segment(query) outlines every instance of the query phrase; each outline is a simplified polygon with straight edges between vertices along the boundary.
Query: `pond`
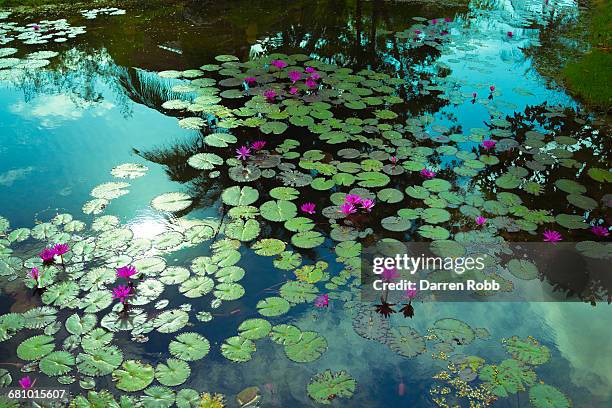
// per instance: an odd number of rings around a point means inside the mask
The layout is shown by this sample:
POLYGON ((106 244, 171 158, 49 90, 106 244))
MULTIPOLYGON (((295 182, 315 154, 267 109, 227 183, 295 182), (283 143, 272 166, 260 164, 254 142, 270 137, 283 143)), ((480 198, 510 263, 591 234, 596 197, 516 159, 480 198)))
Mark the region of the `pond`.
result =
MULTIPOLYGON (((603 407, 612 405, 611 281, 609 277, 611 213, 610 124, 539 73, 534 64, 543 30, 553 21, 575 21, 581 11, 575 1, 316 1, 237 1, 231 2, 159 1, 115 7, 20 12, 0 11, 0 383, 0 406, 20 406, 8 391, 67 390, 65 398, 35 400, 42 406, 239 407, 336 406, 365 407, 603 407), (500 289, 437 293, 420 290, 370 292, 369 255, 430 252, 445 259, 489 257, 483 270, 455 273, 419 270, 432 282, 496 281, 500 289)), ((384 268, 383 281, 400 281, 394 268, 384 268)))

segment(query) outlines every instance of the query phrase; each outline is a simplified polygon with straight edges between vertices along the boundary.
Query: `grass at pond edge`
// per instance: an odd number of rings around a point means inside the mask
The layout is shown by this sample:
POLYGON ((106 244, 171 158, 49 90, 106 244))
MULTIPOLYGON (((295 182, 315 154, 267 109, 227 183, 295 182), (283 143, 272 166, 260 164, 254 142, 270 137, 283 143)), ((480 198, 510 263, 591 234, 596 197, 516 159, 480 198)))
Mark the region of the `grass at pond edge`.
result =
POLYGON ((589 32, 588 37, 591 46, 591 50, 574 61, 569 62, 561 71, 561 75, 570 92, 589 105, 595 106, 609 113, 612 106, 612 68, 612 55, 610 51, 610 38, 612 34, 612 5, 610 0, 596 0, 590 13, 585 18, 589 32))

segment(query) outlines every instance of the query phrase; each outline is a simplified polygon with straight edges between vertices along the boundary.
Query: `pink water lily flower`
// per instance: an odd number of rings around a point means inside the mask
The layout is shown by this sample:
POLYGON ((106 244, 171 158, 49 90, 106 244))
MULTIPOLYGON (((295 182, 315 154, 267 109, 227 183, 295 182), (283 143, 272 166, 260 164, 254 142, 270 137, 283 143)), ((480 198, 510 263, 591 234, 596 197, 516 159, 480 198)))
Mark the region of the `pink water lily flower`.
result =
POLYGON ((425 168, 420 171, 421 176, 427 179, 431 179, 435 177, 436 175, 436 173, 426 168, 425 168))
POLYGON ((116 269, 116 273, 117 277, 128 279, 130 279, 130 278, 138 273, 135 267, 131 265, 127 265, 116 269))
POLYGON ((123 285, 118 285, 118 286, 112 289, 112 298, 114 299, 118 299, 121 303, 125 303, 127 302, 127 298, 132 295, 132 291, 130 287, 123 285))
POLYGON ((288 74, 288 78, 294 83, 300 80, 302 76, 301 72, 297 71, 290 71, 288 74))
POLYGON ((375 204, 374 200, 370 199, 363 199, 360 204, 362 208, 363 209, 368 212, 370 212, 374 206, 375 204))
POLYGON ((36 25, 36 23, 33 27, 34 30, 37 31, 41 29, 41 26, 40 25, 36 25))
POLYGON ((316 69, 313 67, 306 67, 305 70, 305 72, 310 74, 316 72, 316 69))
POLYGON ((246 146, 242 146, 234 151, 237 153, 236 158, 240 160, 246 160, 250 157, 252 156, 250 148, 246 146))
POLYGON ((417 35, 419 35, 423 32, 422 31, 417 29, 418 30, 416 30, 413 32, 417 35))
POLYGON ((480 226, 484 225, 487 221, 487 219, 486 218, 482 216, 477 216, 475 220, 476 224, 480 226))
POLYGON ((609 229, 604 226, 594 226, 591 228, 591 232, 595 235, 601 237, 608 237, 610 234, 609 229))
POLYGON ((292 95, 294 95, 298 93, 298 88, 296 87, 290 87, 289 92, 292 95))
POLYGON ((443 19, 445 20, 444 21, 448 23, 453 21, 452 20, 452 19, 448 17, 447 17, 443 19))
POLYGON ((39 281, 38 280, 40 276, 40 272, 38 268, 35 267, 30 270, 30 277, 37 281, 39 281))
POLYGON ((485 150, 489 150, 493 148, 496 144, 497 142, 493 140, 484 140, 482 143, 482 145, 485 150))
POLYGON ((345 203, 355 204, 359 204, 362 200, 362 199, 359 195, 355 194, 347 194, 344 199, 345 203))
POLYGON ((271 89, 264 91, 263 95, 269 102, 273 102, 275 98, 277 95, 276 91, 275 91, 271 89))
POLYGON ((496 88, 495 87, 494 85, 491 85, 489 88, 490 91, 493 92, 494 92, 496 88))
POLYGON ((436 24, 438 23, 438 19, 435 18, 431 20, 431 23, 435 25, 436 24))
POLYGON ((56 255, 61 255, 59 256, 66 254, 70 249, 68 245, 66 244, 56 244, 53 249, 54 249, 56 255))
POLYGON ((561 234, 557 231, 551 230, 545 230, 543 234, 544 240, 546 242, 558 242, 562 240, 563 240, 563 238, 561 234))
POLYGON ((311 202, 306 202, 308 203, 305 203, 300 206, 300 210, 305 213, 310 214, 314 214, 315 212, 316 205, 315 204, 311 202))
POLYGON ((397 164, 398 160, 399 159, 395 156, 391 156, 390 159, 390 160, 393 165, 397 164))
POLYGON ((354 204, 346 202, 346 203, 343 204, 339 206, 339 212, 347 216, 356 212, 357 212, 357 209, 354 204))
POLYGON ((251 144, 251 148, 255 150, 256 151, 258 151, 262 149, 266 146, 267 142, 265 141, 259 140, 261 141, 256 141, 251 144))
POLYGON ((314 301, 314 306, 318 308, 321 308, 328 307, 329 303, 329 298, 328 294, 324 294, 316 297, 314 301))
POLYGON ((56 254, 55 249, 51 248, 47 248, 43 249, 39 255, 39 256, 43 262, 44 263, 52 263, 56 254))
POLYGON ((322 77, 316 72, 314 73, 312 73, 311 78, 314 80, 318 80, 322 77))
POLYGON ((245 79, 244 77, 244 82, 248 84, 248 85, 252 85, 253 84, 257 81, 255 77, 246 77, 245 79))
POLYGON ((20 379, 18 383, 23 390, 27 390, 33 387, 34 383, 32 381, 29 376, 25 376, 20 379))
POLYGON ((305 82, 306 86, 312 89, 312 88, 316 88, 318 86, 316 82, 312 77, 308 77, 305 82))
POLYGON ((507 37, 510 38, 512 38, 514 34, 513 33, 512 31, 508 31, 507 33, 507 37))
POLYGON ((285 61, 281 60, 273 60, 272 62, 271 60, 271 65, 279 69, 282 69, 288 66, 288 65, 285 61))
POLYGON ((412 300, 416 297, 418 292, 417 289, 406 289, 403 296, 407 299, 412 300))
POLYGON ((400 277, 400 276, 395 267, 391 267, 393 268, 384 268, 382 274, 381 272, 381 277, 384 282, 390 282, 394 281, 400 277))

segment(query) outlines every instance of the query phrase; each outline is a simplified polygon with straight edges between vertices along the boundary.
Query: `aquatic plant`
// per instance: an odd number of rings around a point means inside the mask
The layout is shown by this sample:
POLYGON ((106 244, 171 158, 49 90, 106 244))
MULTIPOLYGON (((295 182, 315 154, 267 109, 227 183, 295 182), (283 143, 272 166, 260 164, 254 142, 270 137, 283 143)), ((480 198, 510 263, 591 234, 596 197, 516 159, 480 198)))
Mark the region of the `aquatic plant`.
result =
POLYGON ((19 385, 23 390, 27 390, 33 387, 34 383, 30 378, 29 376, 24 376, 18 381, 19 385))
POLYGON ((607 237, 611 234, 610 233, 608 228, 604 226, 598 225, 599 226, 595 226, 591 227, 591 231, 595 236, 602 237, 607 237))
POLYGON ((561 234, 557 231, 553 230, 545 230, 543 234, 544 240, 546 242, 552 242, 552 243, 561 241, 563 238, 561 234))
POLYGON ((312 377, 307 387, 308 396, 316 402, 320 404, 328 405, 338 398, 350 398, 354 394, 356 387, 356 381, 347 372, 343 371, 334 372, 328 369, 329 370, 319 373, 312 377))
POLYGON ((484 217, 479 215, 480 216, 477 216, 475 220, 476 224, 480 226, 484 225, 487 221, 488 220, 484 217))
POLYGON ((329 295, 327 294, 323 294, 318 296, 317 297, 314 301, 314 306, 318 308, 324 308, 328 307, 329 303, 329 295))
POLYGON ((305 203, 300 206, 300 210, 305 213, 310 214, 314 214, 315 212, 316 204, 310 202, 306 202, 308 203, 305 203))
POLYGON ((236 158, 243 161, 247 160, 248 158, 252 156, 250 147, 245 146, 241 146, 240 148, 236 149, 236 158))

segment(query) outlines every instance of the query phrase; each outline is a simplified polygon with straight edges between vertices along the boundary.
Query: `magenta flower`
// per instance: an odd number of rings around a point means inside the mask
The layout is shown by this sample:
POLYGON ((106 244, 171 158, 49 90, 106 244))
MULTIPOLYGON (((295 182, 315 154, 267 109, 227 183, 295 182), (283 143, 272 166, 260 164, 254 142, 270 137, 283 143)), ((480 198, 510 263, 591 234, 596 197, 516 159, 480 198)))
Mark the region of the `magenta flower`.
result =
POLYGON ((271 65, 279 69, 282 69, 288 66, 288 65, 285 61, 281 60, 273 60, 272 62, 271 60, 271 65))
POLYGON ((444 18, 444 21, 448 23, 448 22, 452 22, 452 19, 448 17, 444 18))
POLYGON ((308 77, 305 82, 306 86, 312 89, 313 88, 317 87, 317 83, 316 82, 312 77, 308 77))
POLYGON ((311 202, 306 202, 308 203, 305 203, 300 206, 300 210, 305 213, 310 214, 314 214, 315 212, 316 205, 315 204, 311 202))
POLYGON ((595 235, 601 237, 608 237, 610 234, 608 228, 607 228, 604 226, 594 226, 591 228, 591 232, 595 235))
POLYGON ((18 383, 23 390, 27 390, 33 387, 34 383, 31 380, 29 376, 24 376, 26 377, 21 378, 18 383))
POLYGON ((329 303, 329 298, 328 294, 322 294, 324 295, 317 296, 314 301, 314 306, 318 308, 321 308, 328 307, 329 303))
POLYGON ((311 78, 314 80, 319 80, 321 77, 318 73, 314 72, 316 73, 312 73, 311 78))
POLYGON ((391 156, 390 159, 390 160, 393 165, 397 164, 398 160, 399 159, 395 156, 391 156))
POLYGON ((118 285, 118 286, 112 289, 112 298, 114 299, 118 299, 121 303, 125 303, 127 302, 127 298, 132 295, 131 288, 127 286, 123 285, 118 285))
POLYGON ((436 175, 436 173, 426 168, 425 168, 420 171, 421 176, 427 179, 431 179, 435 177, 436 175))
POLYGON ((544 240, 546 242, 558 242, 562 240, 563 240, 563 238, 561 234, 557 231, 551 230, 545 230, 543 234, 544 240))
POLYGON ((38 268, 35 267, 31 269, 30 273, 30 277, 37 281, 39 281, 38 280, 40 276, 40 272, 38 268))
POLYGON ((52 263, 56 254, 55 249, 51 248, 47 248, 43 249, 39 255, 39 256, 43 262, 44 263, 52 263))
POLYGON ((70 249, 68 245, 66 244, 56 244, 54 247, 55 254, 61 256, 67 253, 70 249))
POLYGON ((480 226, 484 225, 487 221, 487 219, 486 218, 482 216, 477 216, 475 220, 476 224, 480 226))
POLYGON ((473 99, 476 99, 477 95, 476 91, 475 93, 474 91, 472 94, 473 99))
POLYGON ((345 203, 349 203, 355 205, 355 204, 359 204, 362 200, 362 199, 359 195, 355 194, 347 194, 344 199, 345 203))
POLYGON ((370 212, 374 206, 375 204, 374 200, 370 199, 363 199, 360 204, 362 208, 368 212, 370 212))
POLYGON ((417 289, 406 289, 403 296, 407 299, 412 300, 417 296, 417 289))
POLYGON ((245 79, 244 77, 244 82, 249 85, 256 83, 256 81, 257 81, 255 77, 246 77, 245 79))
POLYGON ((33 28, 36 32, 37 31, 41 29, 41 26, 37 25, 34 25, 33 28))
POLYGON ((422 32, 422 31, 417 29, 417 30, 414 31, 416 35, 420 35, 422 32))
POLYGON ((275 98, 277 95, 276 91, 275 91, 271 89, 264 91, 263 95, 269 102, 273 102, 275 98))
POLYGON ((301 79, 302 75, 301 72, 297 71, 290 71, 288 74, 289 79, 294 83, 301 79))
POLYGON ((237 155, 236 156, 237 159, 242 160, 246 160, 252 155, 251 152, 250 148, 246 146, 241 146, 241 147, 235 150, 237 155))
POLYGON ((489 150, 496 146, 496 141, 492 140, 484 140, 482 143, 482 145, 485 150, 489 150))
POLYGON ((439 33, 443 36, 444 36, 449 34, 450 33, 446 30, 444 30, 439 33))
POLYGON ((395 280, 400 277, 400 276, 395 267, 391 267, 393 268, 384 268, 381 277, 384 282, 391 282, 395 280))
POLYGON ((293 95, 297 94, 298 90, 298 88, 296 87, 290 87, 289 92, 292 96, 293 95))
POLYGON ((356 212, 357 212, 357 209, 354 204, 346 202, 345 203, 339 206, 339 212, 347 216, 356 212))
POLYGON ((514 37, 513 36, 513 32, 512 31, 508 31, 507 33, 507 37, 510 38, 514 37))
POLYGON ((431 20, 431 23, 435 25, 436 24, 438 23, 438 19, 435 19, 435 18, 431 20))
POLYGON ((310 74, 311 73, 315 73, 316 71, 314 67, 306 67, 305 70, 305 72, 310 74))
POLYGON ((267 143, 268 142, 264 141, 259 140, 261 141, 256 141, 251 144, 251 148, 255 150, 256 151, 258 151, 264 148, 267 143))
POLYGON ((117 277, 124 278, 129 280, 130 278, 138 273, 135 267, 131 265, 127 265, 117 269, 116 272, 117 277))
POLYGON ((490 91, 493 92, 494 92, 496 88, 495 87, 494 85, 491 85, 489 88, 490 91))

